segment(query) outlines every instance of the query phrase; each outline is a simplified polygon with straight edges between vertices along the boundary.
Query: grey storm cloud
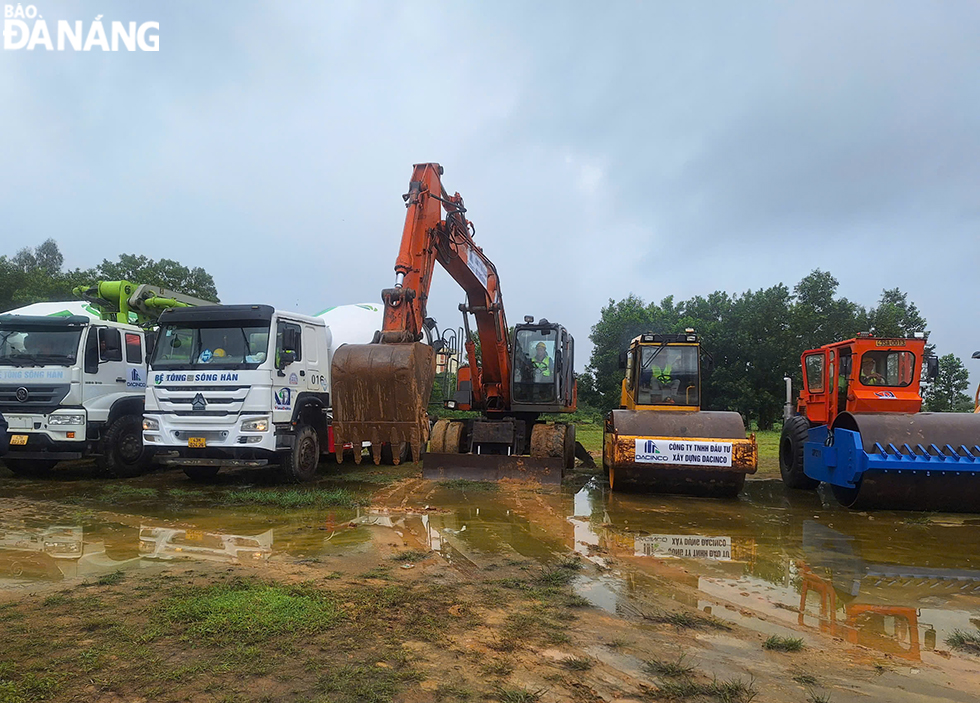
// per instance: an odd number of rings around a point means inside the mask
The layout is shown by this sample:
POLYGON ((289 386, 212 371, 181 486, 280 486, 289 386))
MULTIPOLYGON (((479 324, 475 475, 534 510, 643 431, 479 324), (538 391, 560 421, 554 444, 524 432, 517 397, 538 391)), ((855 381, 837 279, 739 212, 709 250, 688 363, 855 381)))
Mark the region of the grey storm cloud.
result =
MULTIPOLYGON (((83 3, 36 3, 46 19, 160 21, 159 53, 0 51, 0 205, 4 214, 1 254, 54 236, 71 266, 88 266, 126 251, 176 259, 212 272, 224 302, 264 302, 311 312, 336 304, 374 300, 390 282, 404 215, 402 199, 413 162, 438 161, 446 168, 445 186, 464 195, 480 243, 497 265, 512 322, 529 313, 565 323, 580 342, 579 368, 587 361, 589 331, 606 301, 633 292, 649 300, 795 283, 815 267, 829 270, 840 280, 842 295, 872 305, 883 288, 902 287, 928 318, 938 350, 966 357, 980 345, 965 301, 977 299, 980 102, 975 86, 980 60, 980 6, 970 3, 855 2, 827 3, 620 2, 608 3, 128 3, 87 0, 83 3)), ((457 326, 460 292, 443 273, 434 282, 430 312, 445 326, 457 326)))

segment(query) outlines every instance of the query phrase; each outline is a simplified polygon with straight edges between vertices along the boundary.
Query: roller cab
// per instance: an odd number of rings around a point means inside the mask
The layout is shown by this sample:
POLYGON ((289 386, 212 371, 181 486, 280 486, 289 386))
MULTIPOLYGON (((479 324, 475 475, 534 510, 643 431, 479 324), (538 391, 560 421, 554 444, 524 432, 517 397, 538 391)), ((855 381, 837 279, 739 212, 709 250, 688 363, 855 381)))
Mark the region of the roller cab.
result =
POLYGON ((758 453, 754 435, 747 438, 744 425, 738 412, 701 411, 701 387, 702 357, 699 338, 692 329, 680 334, 647 334, 636 337, 619 361, 624 370, 620 408, 607 415, 604 429, 603 462, 608 473, 611 490, 641 489, 653 492, 728 497, 738 495, 746 476, 757 471, 758 453))
POLYGON ((924 367, 927 379, 936 378, 937 359, 925 355, 925 337, 879 339, 863 333, 856 338, 806 351, 802 356, 804 384, 799 397, 797 414, 785 421, 780 444, 780 467, 784 482, 791 488, 810 489, 827 482, 840 504, 855 509, 887 509, 980 512, 980 415, 972 413, 920 413, 922 401, 919 389, 924 367))

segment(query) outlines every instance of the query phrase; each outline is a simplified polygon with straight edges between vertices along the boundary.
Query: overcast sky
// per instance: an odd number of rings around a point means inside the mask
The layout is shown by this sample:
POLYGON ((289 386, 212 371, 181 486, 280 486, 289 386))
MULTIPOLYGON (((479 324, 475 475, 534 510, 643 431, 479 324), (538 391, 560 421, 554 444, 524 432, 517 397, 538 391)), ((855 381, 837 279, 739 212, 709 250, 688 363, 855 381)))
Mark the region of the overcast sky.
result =
MULTIPOLYGON (((261 302, 312 313, 330 305, 379 300, 380 288, 391 286, 412 163, 441 162, 447 191, 462 193, 484 250, 497 265, 511 324, 528 314, 565 323, 579 341, 578 368, 588 361, 590 328, 606 301, 635 293, 648 301, 795 283, 817 266, 837 276, 842 294, 866 306, 876 302, 883 288, 901 287, 922 310, 940 353, 956 352, 978 376, 976 302, 980 296, 980 4, 973 2, 432 2, 39 2, 36 7, 53 31, 58 19, 82 21, 86 33, 94 19, 159 23, 159 52, 0 51, 0 255, 54 237, 71 267, 88 267, 127 251, 209 270, 225 303, 261 302)), ((443 273, 434 281, 430 311, 442 326, 459 326, 460 289, 443 273)))

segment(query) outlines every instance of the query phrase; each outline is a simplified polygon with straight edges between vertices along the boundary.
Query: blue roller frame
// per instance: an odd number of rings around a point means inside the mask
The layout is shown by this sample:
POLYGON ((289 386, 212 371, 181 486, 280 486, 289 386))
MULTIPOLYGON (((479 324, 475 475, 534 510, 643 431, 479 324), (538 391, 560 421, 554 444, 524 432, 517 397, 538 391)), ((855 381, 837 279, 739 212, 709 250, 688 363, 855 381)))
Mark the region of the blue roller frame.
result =
POLYGON ((980 445, 954 447, 950 445, 882 445, 876 442, 873 453, 865 452, 859 432, 838 428, 833 431, 832 441, 828 442, 830 431, 826 425, 809 429, 809 439, 804 445, 804 473, 810 478, 842 487, 855 488, 859 486, 863 473, 870 470, 897 473, 918 473, 926 475, 953 473, 977 475, 980 471, 980 450, 980 445))

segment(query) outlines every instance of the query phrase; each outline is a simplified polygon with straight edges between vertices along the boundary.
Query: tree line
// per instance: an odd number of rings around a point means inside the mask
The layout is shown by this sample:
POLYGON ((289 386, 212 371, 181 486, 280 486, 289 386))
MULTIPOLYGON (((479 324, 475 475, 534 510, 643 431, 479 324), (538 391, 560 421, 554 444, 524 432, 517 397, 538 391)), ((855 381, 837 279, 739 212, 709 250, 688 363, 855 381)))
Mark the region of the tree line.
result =
POLYGON ((142 255, 121 254, 115 262, 105 259, 94 268, 64 270, 64 258, 55 239, 49 239, 35 247, 24 247, 12 256, 0 256, 0 312, 38 302, 74 300, 72 289, 77 286, 88 285, 100 280, 127 280, 135 283, 156 285, 206 300, 218 302, 217 290, 212 276, 201 267, 188 267, 169 259, 154 260, 142 255))
MULTIPOLYGON (((618 406, 623 372, 619 367, 619 354, 637 334, 680 332, 691 326, 701 335, 703 349, 711 355, 715 369, 703 379, 704 408, 734 410, 761 429, 769 429, 781 419, 784 394, 783 376, 791 376, 797 390, 802 382, 799 360, 801 351, 852 337, 864 330, 883 337, 911 336, 916 332, 927 333, 927 322, 913 302, 898 288, 884 290, 876 305, 866 308, 837 294, 838 281, 831 273, 817 269, 790 289, 783 284, 735 295, 720 291, 678 302, 671 296, 650 304, 634 294, 618 301, 610 299, 590 333, 594 347, 587 369, 578 376, 580 403, 587 415, 598 415, 618 406)), ((142 255, 121 254, 115 262, 105 259, 92 269, 64 269, 64 258, 53 238, 35 247, 24 247, 11 257, 0 255, 0 312, 37 302, 73 299, 72 288, 102 280, 122 280, 157 285, 203 299, 219 302, 214 279, 201 267, 188 267, 169 259, 154 260, 142 255)), ((950 353, 940 358, 938 379, 924 390, 925 410, 962 412, 973 410, 973 399, 965 393, 969 385, 969 374, 959 358, 950 353)))
MULTIPOLYGON (((735 410, 760 429, 770 429, 780 421, 785 400, 784 376, 792 377, 795 390, 801 385, 800 355, 804 350, 853 337, 862 330, 883 337, 910 337, 917 332, 927 333, 927 322, 913 302, 898 288, 884 290, 876 305, 867 308, 837 294, 838 281, 831 273, 816 269, 791 289, 781 283, 768 288, 732 295, 722 290, 678 302, 672 295, 651 304, 632 294, 620 301, 609 300, 589 335, 594 347, 587 370, 578 376, 580 401, 604 412, 619 406, 623 370, 619 368, 619 357, 632 338, 643 333, 677 333, 693 327, 702 338, 702 348, 712 356, 714 370, 702 380, 705 409, 735 410)), ((953 354, 940 357, 940 377, 925 390, 925 409, 933 411, 973 411, 972 399, 964 393, 970 381, 961 361, 953 354)))

